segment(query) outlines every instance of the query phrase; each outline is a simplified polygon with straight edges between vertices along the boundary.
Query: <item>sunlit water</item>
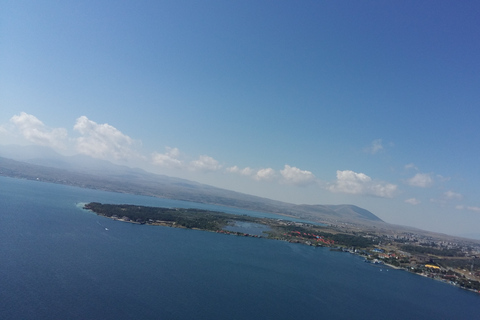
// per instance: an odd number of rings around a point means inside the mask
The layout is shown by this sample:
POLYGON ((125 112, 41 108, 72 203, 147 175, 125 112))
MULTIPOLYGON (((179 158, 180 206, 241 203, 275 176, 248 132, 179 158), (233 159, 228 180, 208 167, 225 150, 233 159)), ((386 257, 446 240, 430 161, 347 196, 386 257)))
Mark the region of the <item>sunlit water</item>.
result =
MULTIPOLYGON (((0 319, 300 319, 305 317, 320 319, 471 319, 478 316, 480 298, 478 294, 402 271, 374 267, 353 255, 274 240, 232 236, 199 231, 125 223, 108 219, 83 210, 76 204, 91 201, 173 207, 196 207, 218 211, 220 207, 77 188, 34 181, 27 181, 0 177, 0 319)), ((238 209, 232 209, 237 213, 251 213, 238 209)))

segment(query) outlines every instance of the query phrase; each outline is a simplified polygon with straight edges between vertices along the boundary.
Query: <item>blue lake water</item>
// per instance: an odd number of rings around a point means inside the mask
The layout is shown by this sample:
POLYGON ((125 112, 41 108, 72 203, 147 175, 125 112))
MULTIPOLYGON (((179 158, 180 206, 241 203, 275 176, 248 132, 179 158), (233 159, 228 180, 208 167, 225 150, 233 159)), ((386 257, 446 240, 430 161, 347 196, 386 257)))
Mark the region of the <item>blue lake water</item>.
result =
POLYGON ((99 216, 81 209, 75 204, 91 201, 173 207, 190 206, 215 210, 219 207, 139 196, 106 192, 45 183, 0 177, 0 319, 299 319, 305 317, 321 319, 469 319, 477 317, 480 304, 480 295, 399 270, 389 270, 371 266, 355 255, 273 240, 232 236, 200 231, 124 223, 99 216))

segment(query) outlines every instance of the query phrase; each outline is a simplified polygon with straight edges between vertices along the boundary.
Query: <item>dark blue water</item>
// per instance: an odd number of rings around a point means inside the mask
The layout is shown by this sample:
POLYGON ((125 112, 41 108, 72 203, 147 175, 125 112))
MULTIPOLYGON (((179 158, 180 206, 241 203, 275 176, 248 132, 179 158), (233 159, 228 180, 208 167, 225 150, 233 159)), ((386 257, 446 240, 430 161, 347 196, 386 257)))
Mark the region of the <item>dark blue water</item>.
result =
POLYGON ((402 271, 375 268, 354 255, 272 240, 231 236, 199 231, 123 223, 98 216, 80 209, 75 203, 92 201, 165 206, 179 206, 176 201, 98 191, 51 184, 0 177, 0 319, 299 319, 304 317, 320 319, 471 319, 477 317, 480 304, 480 295, 402 271))

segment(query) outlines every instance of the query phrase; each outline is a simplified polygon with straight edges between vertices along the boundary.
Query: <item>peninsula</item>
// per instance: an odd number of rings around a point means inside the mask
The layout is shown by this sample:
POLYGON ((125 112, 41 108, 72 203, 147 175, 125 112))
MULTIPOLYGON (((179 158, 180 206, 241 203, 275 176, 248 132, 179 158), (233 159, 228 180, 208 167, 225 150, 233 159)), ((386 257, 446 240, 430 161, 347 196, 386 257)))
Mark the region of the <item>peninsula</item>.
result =
POLYGON ((259 237, 305 244, 315 246, 340 246, 345 247, 368 248, 375 244, 374 240, 359 236, 336 232, 324 226, 301 222, 297 222, 281 219, 261 218, 244 215, 237 215, 214 211, 198 209, 150 207, 124 204, 117 205, 113 204, 102 204, 95 201, 84 205, 84 209, 90 210, 99 215, 125 222, 201 230, 235 235, 259 237), (248 230, 256 226, 264 226, 266 231, 261 235, 250 233, 248 230), (248 223, 248 227, 244 227, 242 231, 228 231, 229 227, 232 227, 240 223, 248 223))
POLYGON ((139 224, 144 224, 201 230, 232 235, 274 239, 313 246, 330 247, 334 250, 350 252, 365 257, 366 262, 393 267, 435 279, 466 289, 480 293, 480 274, 479 269, 480 261, 474 253, 478 252, 478 248, 462 247, 452 243, 438 243, 432 239, 426 239, 418 238, 413 234, 400 237, 377 233, 353 231, 338 227, 279 219, 254 217, 246 215, 238 215, 200 209, 170 208, 152 207, 124 204, 102 204, 95 201, 84 205, 84 209, 90 210, 99 215, 116 220, 139 224), (264 231, 260 234, 248 231, 260 225, 264 231), (248 227, 231 228, 239 225, 248 227))

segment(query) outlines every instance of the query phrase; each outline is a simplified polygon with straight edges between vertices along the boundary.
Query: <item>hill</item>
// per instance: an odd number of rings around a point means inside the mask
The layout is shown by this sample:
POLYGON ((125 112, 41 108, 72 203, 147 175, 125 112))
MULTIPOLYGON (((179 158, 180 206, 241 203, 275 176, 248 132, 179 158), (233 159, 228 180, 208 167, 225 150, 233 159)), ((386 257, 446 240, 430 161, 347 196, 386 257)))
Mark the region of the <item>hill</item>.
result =
MULTIPOLYGON (((141 169, 136 169, 112 164, 107 161, 97 160, 85 156, 66 157, 44 150, 51 158, 28 158, 20 161, 0 156, 0 175, 19 178, 71 185, 80 187, 125 193, 136 194, 210 204, 214 204, 251 210, 293 216, 304 219, 320 222, 335 222, 339 221, 353 223, 383 223, 383 221, 372 213, 364 209, 351 205, 298 205, 245 194, 215 187, 183 179, 149 173, 141 169)), ((30 152, 23 152, 23 157, 28 156, 30 152)), ((13 153, 4 152, 0 155, 13 153)))

